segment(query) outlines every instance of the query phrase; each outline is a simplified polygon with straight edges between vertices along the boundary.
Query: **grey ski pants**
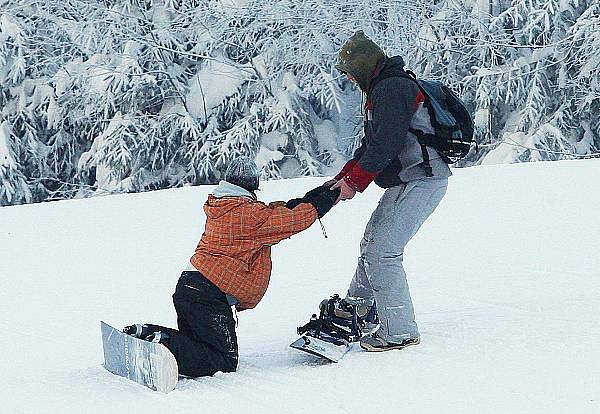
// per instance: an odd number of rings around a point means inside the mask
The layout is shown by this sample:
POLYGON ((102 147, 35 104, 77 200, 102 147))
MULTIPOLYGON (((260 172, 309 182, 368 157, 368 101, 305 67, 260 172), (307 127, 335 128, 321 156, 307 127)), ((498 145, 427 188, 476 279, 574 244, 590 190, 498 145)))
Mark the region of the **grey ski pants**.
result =
POLYGON ((404 248, 425 221, 438 205, 447 191, 448 179, 426 178, 412 181, 387 189, 380 200, 367 225, 360 246, 360 255, 357 268, 348 291, 348 296, 363 298, 368 300, 375 299, 381 326, 376 334, 389 342, 399 343, 406 339, 420 337, 415 318, 413 306, 403 265, 404 248))

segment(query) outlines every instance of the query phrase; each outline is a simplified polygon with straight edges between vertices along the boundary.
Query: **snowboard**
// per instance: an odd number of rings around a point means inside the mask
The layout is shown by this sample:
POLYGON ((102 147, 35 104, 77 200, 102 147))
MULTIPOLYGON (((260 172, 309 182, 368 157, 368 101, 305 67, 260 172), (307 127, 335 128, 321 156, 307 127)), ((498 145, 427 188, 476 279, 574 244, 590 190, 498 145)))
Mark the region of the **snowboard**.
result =
POLYGON ((346 341, 339 340, 332 342, 322 337, 321 338, 307 334, 304 334, 289 346, 293 348, 310 354, 319 357, 324 358, 332 362, 336 363, 351 349, 352 344, 346 341))
MULTIPOLYGON (((349 298, 342 300, 338 294, 334 294, 328 299, 323 299, 319 305, 319 314, 313 314, 308 323, 297 328, 297 332, 300 337, 289 346, 293 348, 328 360, 336 363, 352 348, 352 343, 357 341, 364 335, 363 330, 366 326, 361 318, 367 315, 368 309, 363 300, 351 302, 349 298), (364 308, 361 316, 357 310, 360 304, 364 308)), ((369 306, 373 306, 372 302, 369 306)))
POLYGON ((102 321, 101 328, 104 358, 104 366, 109 372, 128 379, 156 391, 167 393, 174 389, 178 381, 178 365, 172 353, 163 345, 142 340, 126 334, 102 321))

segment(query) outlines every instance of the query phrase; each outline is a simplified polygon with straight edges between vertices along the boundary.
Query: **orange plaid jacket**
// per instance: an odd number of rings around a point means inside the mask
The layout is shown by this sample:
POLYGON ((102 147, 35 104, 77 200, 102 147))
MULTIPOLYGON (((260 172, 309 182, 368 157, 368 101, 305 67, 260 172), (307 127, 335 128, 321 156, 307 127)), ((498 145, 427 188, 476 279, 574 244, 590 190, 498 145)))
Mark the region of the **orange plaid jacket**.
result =
POLYGON ((303 203, 292 209, 273 203, 269 205, 244 197, 228 197, 218 198, 210 195, 204 207, 207 219, 204 233, 190 261, 195 268, 225 293, 234 297, 239 301, 238 309, 247 309, 254 308, 265 294, 269 283, 271 271, 271 246, 309 227, 317 220, 317 211, 311 204, 303 203))

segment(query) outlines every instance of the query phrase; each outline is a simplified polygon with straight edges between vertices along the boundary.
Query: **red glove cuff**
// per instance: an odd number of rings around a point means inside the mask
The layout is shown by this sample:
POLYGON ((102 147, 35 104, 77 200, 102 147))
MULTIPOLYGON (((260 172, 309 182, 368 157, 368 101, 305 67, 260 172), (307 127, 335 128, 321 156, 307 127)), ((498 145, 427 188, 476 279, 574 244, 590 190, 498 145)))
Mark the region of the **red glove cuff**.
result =
POLYGON ((363 192, 368 186, 376 177, 378 173, 369 172, 363 169, 358 162, 355 162, 351 169, 347 172, 345 176, 343 177, 345 181, 350 187, 359 192, 363 192))
POLYGON ((346 163, 342 169, 334 178, 338 180, 342 179, 354 166, 358 161, 357 159, 351 159, 346 163))

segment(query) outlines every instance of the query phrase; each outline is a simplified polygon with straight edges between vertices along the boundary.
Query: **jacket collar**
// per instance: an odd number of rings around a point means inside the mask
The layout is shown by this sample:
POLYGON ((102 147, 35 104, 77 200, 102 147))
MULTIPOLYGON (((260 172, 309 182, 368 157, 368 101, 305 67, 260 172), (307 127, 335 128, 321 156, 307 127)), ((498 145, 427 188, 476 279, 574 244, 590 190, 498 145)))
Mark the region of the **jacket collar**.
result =
POLYGON ((401 56, 397 55, 392 57, 387 58, 377 65, 369 79, 369 93, 372 88, 374 78, 375 79, 385 70, 398 70, 403 71, 405 66, 405 62, 401 56))
POLYGON ((256 197, 254 194, 243 188, 223 180, 221 180, 218 186, 213 190, 212 195, 217 198, 230 197, 246 197, 256 201, 256 197))

